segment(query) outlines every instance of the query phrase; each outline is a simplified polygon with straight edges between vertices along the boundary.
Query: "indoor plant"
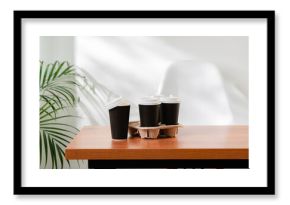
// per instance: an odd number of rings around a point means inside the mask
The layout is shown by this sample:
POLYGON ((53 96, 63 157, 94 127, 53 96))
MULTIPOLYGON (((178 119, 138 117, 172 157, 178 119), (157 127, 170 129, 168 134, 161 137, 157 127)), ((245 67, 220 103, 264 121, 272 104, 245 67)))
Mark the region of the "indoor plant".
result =
POLYGON ((73 123, 69 123, 67 120, 71 118, 78 117, 68 113, 68 110, 74 107, 78 99, 76 92, 76 88, 80 86, 77 82, 76 78, 77 76, 74 66, 65 61, 61 62, 57 61, 53 63, 46 63, 42 61, 40 63, 39 79, 40 99, 40 131, 39 129, 40 135, 39 143, 40 149, 40 166, 52 168, 63 168, 66 161, 70 167, 70 162, 64 158, 64 150, 66 146, 74 136, 78 130, 73 123))

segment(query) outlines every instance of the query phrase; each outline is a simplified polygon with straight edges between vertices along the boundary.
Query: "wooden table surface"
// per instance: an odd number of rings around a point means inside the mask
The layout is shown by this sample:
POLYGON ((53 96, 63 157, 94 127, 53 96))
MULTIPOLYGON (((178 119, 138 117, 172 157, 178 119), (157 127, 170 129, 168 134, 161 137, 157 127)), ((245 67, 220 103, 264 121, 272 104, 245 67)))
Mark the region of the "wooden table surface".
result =
POLYGON ((178 135, 174 138, 150 139, 142 139, 138 137, 130 137, 126 140, 111 140, 110 126, 87 126, 82 129, 68 145, 65 151, 65 155, 67 159, 87 159, 92 160, 113 159, 117 160, 122 159, 248 159, 248 126, 185 126, 179 129, 178 135))

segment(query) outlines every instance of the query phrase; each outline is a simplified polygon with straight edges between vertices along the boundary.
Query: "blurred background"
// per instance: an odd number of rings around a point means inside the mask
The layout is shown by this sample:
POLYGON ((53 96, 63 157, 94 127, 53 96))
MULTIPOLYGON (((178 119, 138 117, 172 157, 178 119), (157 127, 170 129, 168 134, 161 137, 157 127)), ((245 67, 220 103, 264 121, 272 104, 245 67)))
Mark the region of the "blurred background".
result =
POLYGON ((179 122, 186 125, 244 125, 248 124, 248 36, 140 36, 136 37, 128 36, 97 36, 83 37, 61 36, 41 36, 40 41, 40 59, 48 64, 57 61, 67 61, 76 66, 77 70, 82 76, 86 76, 86 86, 75 90, 79 100, 75 109, 68 111, 81 117, 70 122, 77 127, 94 124, 109 125, 109 118, 108 111, 105 106, 109 101, 119 96, 123 97, 131 103, 130 120, 139 120, 138 103, 138 98, 149 95, 172 94, 181 98, 179 122))

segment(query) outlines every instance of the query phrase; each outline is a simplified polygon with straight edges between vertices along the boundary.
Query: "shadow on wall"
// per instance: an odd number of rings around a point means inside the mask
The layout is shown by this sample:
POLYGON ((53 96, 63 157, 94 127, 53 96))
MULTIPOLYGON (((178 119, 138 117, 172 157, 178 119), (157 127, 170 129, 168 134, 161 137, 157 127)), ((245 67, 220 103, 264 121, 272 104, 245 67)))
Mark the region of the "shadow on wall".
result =
POLYGON ((157 38, 151 37, 117 37, 76 37, 76 64, 84 69, 97 79, 99 83, 100 83, 113 92, 126 97, 131 101, 136 101, 140 96, 156 94, 161 77, 169 65, 177 59, 184 59, 193 58, 183 52, 170 46, 157 38))
MULTIPOLYGON (((180 97, 182 101, 180 112, 180 123, 185 124, 208 125, 217 125, 240 124, 247 123, 247 99, 239 90, 228 82, 224 80, 220 73, 218 68, 213 64, 206 62, 202 62, 187 60, 173 63, 167 70, 159 87, 159 94, 169 95, 172 94, 180 97)), ((86 75, 89 82, 87 87, 81 90, 80 95, 81 99, 80 108, 83 113, 83 115, 89 118, 91 124, 98 124, 102 125, 109 124, 108 110, 106 108, 107 103, 120 95, 113 92, 101 84, 87 72, 83 70, 81 71, 86 75), (90 111, 94 109, 94 113, 90 111)), ((129 101, 131 105, 130 116, 130 121, 139 120, 138 103, 133 101, 129 101)))
POLYGON ((153 37, 76 37, 76 64, 82 67, 83 72, 88 76, 92 84, 91 89, 87 89, 79 94, 81 99, 79 110, 84 116, 88 116, 88 119, 83 119, 82 125, 91 124, 98 124, 103 125, 109 123, 109 117, 105 105, 108 101, 117 96, 121 96, 125 98, 131 103, 130 116, 130 121, 139 120, 139 115, 137 101, 142 96, 152 95, 157 93, 158 86, 166 69, 174 59, 183 58, 189 58, 186 54, 164 42, 160 39, 153 37))
MULTIPOLYGON (((244 87, 240 89, 238 85, 233 83, 233 71, 229 76, 228 71, 236 69, 226 63, 218 62, 223 66, 218 66, 211 64, 206 60, 197 61, 198 50, 205 55, 210 49, 211 57, 215 62, 219 60, 214 57, 218 49, 218 56, 225 61, 233 64, 233 60, 229 61, 227 57, 221 53, 225 52, 227 55, 233 51, 235 62, 240 62, 237 60, 240 51, 234 46, 247 43, 247 38, 243 37, 185 37, 181 38, 175 37, 76 37, 76 64, 82 67, 91 80, 95 85, 93 92, 87 90, 80 94, 83 99, 81 103, 82 111, 89 119, 85 124, 109 124, 108 112, 104 107, 111 97, 121 96, 126 98, 131 103, 130 120, 138 120, 139 116, 137 102, 138 98, 142 96, 158 94, 174 94, 179 96, 184 99, 182 103, 180 117, 181 122, 185 124, 248 124, 248 105, 247 94, 244 87), (210 44, 204 43, 210 39, 210 44), (187 42, 191 42, 189 47, 187 42), (158 86, 163 88, 158 90, 158 86), (230 43, 234 45, 228 45, 230 43)), ((244 46, 243 53, 245 53, 247 46, 244 46)), ((239 66, 239 73, 244 72, 239 66)), ((204 56, 198 58, 204 60, 204 56)), ((248 62, 245 60, 244 64, 248 62)))
POLYGON ((81 116, 83 116, 88 120, 90 124, 97 124, 101 125, 108 124, 109 122, 106 107, 107 102, 114 98, 118 97, 118 95, 99 83, 92 75, 83 69, 79 68, 78 69, 80 73, 81 71, 82 75, 86 76, 86 85, 81 88, 78 92, 78 96, 80 97, 80 102, 78 108, 79 111, 81 116))
MULTIPOLYGON (((58 36, 56 37, 41 37, 40 57, 45 60, 61 58, 81 67, 95 87, 87 88, 79 93, 81 100, 77 110, 84 118, 77 122, 80 127, 89 124, 109 124, 108 112, 105 108, 106 101, 117 96, 122 96, 132 102, 130 120, 138 120, 138 114, 137 99, 142 96, 158 94, 158 85, 167 84, 171 90, 173 84, 179 82, 183 87, 182 81, 163 82, 167 70, 167 79, 176 74, 168 74, 175 69, 182 69, 187 59, 193 63, 198 59, 204 62, 212 62, 219 67, 216 75, 223 82, 208 91, 215 89, 215 93, 211 92, 210 96, 205 96, 210 85, 202 85, 209 83, 205 76, 206 72, 196 68, 182 78, 187 79, 187 87, 194 86, 187 94, 195 94, 191 104, 186 105, 188 100, 181 109, 192 109, 196 106, 195 112, 191 111, 191 118, 185 111, 184 123, 198 123, 212 121, 221 123, 220 118, 209 114, 209 112, 222 113, 227 116, 225 121, 234 124, 248 124, 248 99, 247 95, 248 69, 248 37, 242 36, 232 37, 224 36, 179 36, 112 36, 74 37, 58 36), (211 103, 205 101, 218 96, 225 103, 225 107, 218 106, 219 101, 211 103), (222 86, 225 92, 219 91, 222 86), (205 120, 205 116, 209 116, 208 121, 205 120)), ((185 91, 180 90, 177 95, 185 95, 185 91)), ((181 77, 184 74, 176 72, 181 77)))
MULTIPOLYGON (((88 124, 109 125, 109 114, 106 105, 112 100, 120 96, 107 88, 103 85, 98 82, 93 76, 82 68, 77 68, 86 78, 85 86, 78 90, 78 96, 80 97, 80 101, 78 105, 78 110, 80 115, 84 117, 81 117, 88 122, 88 124)), ((130 121, 134 121, 139 119, 138 106, 137 104, 133 102, 128 100, 131 106, 130 109, 130 121)))

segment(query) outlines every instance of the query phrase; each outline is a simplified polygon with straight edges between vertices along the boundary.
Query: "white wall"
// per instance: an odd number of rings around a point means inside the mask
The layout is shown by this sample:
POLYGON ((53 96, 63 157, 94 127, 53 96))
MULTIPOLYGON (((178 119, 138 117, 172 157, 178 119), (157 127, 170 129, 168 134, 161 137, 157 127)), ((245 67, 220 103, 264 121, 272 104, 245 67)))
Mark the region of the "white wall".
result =
POLYGON ((228 81, 233 81, 240 90, 247 96, 248 94, 248 37, 246 36, 231 36, 222 37, 220 36, 207 36, 205 37, 162 37, 162 39, 170 45, 186 53, 192 58, 198 59, 211 62, 217 65, 222 73, 223 77, 228 81))
POLYGON ((57 36, 59 37, 45 36, 41 36, 40 39, 40 60, 42 60, 48 62, 53 62, 56 60, 64 61, 68 61, 72 63, 74 63, 74 37, 64 36, 66 37, 57 36))
MULTIPOLYGON (((210 121, 216 117, 214 116, 206 121, 202 120, 201 124, 248 124, 248 37, 233 37, 229 36, 223 37, 198 37, 186 36, 179 37, 175 36, 159 37, 123 37, 116 36, 112 37, 75 37, 75 63, 91 75, 92 80, 97 84, 101 84, 110 93, 123 96, 131 102, 130 120, 138 120, 138 114, 137 101, 139 97, 158 93, 159 88, 167 69, 174 63, 185 60, 210 62, 216 65, 223 80, 223 84, 229 103, 230 109, 232 113, 232 120, 222 122, 210 121)), ((109 99, 107 94, 99 91, 98 86, 96 86, 93 93, 87 90, 85 95, 80 93, 82 101, 80 111, 90 119, 82 124, 109 124, 107 112, 104 106, 109 99)), ((199 119, 194 119, 190 124, 197 124, 199 119)), ((184 116, 180 116, 180 121, 182 122, 184 116)), ((186 124, 190 123, 187 119, 186 124)))

